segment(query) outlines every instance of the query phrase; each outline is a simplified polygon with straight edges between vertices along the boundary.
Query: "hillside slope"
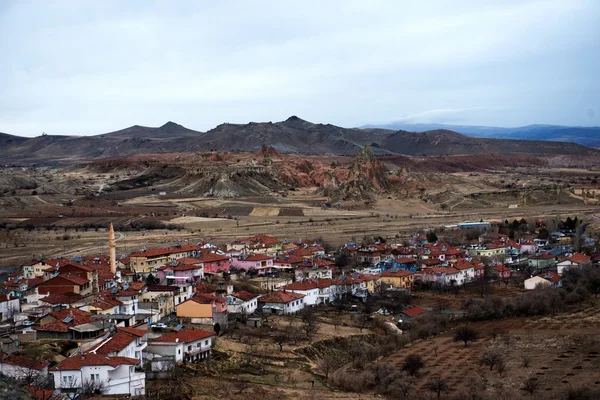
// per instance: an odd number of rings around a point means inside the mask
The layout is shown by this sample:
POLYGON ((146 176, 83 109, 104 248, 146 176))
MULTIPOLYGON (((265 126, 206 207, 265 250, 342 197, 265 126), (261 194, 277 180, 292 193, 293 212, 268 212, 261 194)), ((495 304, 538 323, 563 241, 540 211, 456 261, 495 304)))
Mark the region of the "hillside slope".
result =
POLYGON ((598 156, 600 152, 574 143, 501 139, 475 138, 447 130, 436 130, 419 133, 378 129, 350 129, 327 124, 315 124, 293 116, 284 121, 241 124, 222 124, 206 132, 195 131, 172 122, 156 128, 135 125, 122 130, 95 136, 64 136, 46 135, 33 138, 25 138, 0 133, 0 159, 5 164, 28 165, 61 164, 122 157, 141 154, 217 151, 237 151, 258 152, 265 145, 284 153, 324 155, 352 155, 365 146, 370 146, 375 155, 466 155, 489 154, 519 155, 524 154, 578 156, 598 156))

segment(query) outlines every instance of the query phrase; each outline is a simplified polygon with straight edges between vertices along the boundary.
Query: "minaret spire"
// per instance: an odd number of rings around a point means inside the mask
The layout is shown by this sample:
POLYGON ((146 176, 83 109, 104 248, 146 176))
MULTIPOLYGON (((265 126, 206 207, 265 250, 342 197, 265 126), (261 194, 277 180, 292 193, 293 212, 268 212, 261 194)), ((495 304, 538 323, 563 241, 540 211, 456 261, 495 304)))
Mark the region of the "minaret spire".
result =
POLYGON ((116 274, 116 246, 115 239, 114 230, 112 222, 110 223, 109 234, 109 240, 110 262, 110 269, 112 274, 116 274))

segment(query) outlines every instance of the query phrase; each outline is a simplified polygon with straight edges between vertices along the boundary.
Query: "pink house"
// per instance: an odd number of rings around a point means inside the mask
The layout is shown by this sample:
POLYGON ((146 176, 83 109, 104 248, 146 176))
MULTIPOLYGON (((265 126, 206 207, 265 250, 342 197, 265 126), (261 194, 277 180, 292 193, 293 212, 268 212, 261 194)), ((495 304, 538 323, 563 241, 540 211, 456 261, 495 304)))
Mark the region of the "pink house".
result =
POLYGON ((157 277, 161 282, 166 279, 168 285, 173 285, 182 284, 199 281, 204 278, 204 271, 201 263, 182 263, 178 261, 174 261, 173 263, 164 266, 157 269, 157 277))
POLYGON ((216 254, 215 252, 202 251, 198 257, 190 258, 186 258, 178 260, 183 263, 192 264, 199 264, 203 265, 204 269, 204 273, 210 273, 229 272, 231 265, 229 256, 216 254))
POLYGON ((274 258, 265 255, 260 254, 233 256, 231 266, 233 267, 247 271, 256 271, 258 275, 263 275, 272 271, 273 263, 274 258))
POLYGON ((511 269, 503 265, 499 264, 494 267, 494 269, 497 273, 498 274, 498 278, 503 279, 509 278, 511 275, 511 269))

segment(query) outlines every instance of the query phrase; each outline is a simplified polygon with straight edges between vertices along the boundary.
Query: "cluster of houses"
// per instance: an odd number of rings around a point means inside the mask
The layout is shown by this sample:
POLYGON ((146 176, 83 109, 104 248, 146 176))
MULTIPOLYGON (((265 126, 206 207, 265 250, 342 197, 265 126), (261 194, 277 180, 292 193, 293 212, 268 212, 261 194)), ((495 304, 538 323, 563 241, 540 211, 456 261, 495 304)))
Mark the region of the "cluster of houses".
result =
MULTIPOLYGON (((309 241, 290 242, 265 235, 257 235, 219 247, 208 243, 178 244, 156 249, 145 249, 117 258, 115 253, 114 233, 111 226, 109 234, 110 254, 86 257, 39 259, 16 270, 3 285, 0 299, 0 331, 18 333, 18 340, 58 339, 75 341, 79 346, 55 366, 18 355, 18 346, 0 342, 0 372, 22 380, 24 376, 52 377, 56 398, 100 384, 107 395, 144 395, 146 374, 169 371, 177 363, 202 361, 210 358, 214 337, 234 319, 259 326, 265 313, 292 314, 306 308, 335 302, 346 297, 363 299, 381 290, 411 291, 417 285, 444 286, 460 286, 491 274, 500 279, 510 278, 514 266, 526 264, 534 275, 524 283, 526 289, 542 286, 560 287, 562 274, 568 269, 600 261, 578 253, 559 256, 543 252, 535 239, 514 241, 503 235, 483 234, 478 244, 459 247, 440 242, 428 243, 424 236, 415 236, 413 243, 398 245, 377 242, 363 245, 348 243, 343 249, 352 267, 339 269, 333 259, 320 244, 309 241), (234 290, 235 282, 253 285, 256 290, 234 290)), ((404 318, 408 319, 424 311, 418 307, 406 310, 404 318)))

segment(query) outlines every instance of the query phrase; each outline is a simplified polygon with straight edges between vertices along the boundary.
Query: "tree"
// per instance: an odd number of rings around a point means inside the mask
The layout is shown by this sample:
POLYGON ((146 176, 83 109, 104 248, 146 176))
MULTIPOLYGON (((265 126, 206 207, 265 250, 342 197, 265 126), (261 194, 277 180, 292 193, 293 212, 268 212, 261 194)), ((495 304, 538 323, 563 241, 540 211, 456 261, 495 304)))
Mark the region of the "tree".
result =
POLYGON ((105 381, 99 380, 84 380, 81 387, 80 392, 80 396, 79 398, 83 399, 87 399, 104 394, 106 392, 107 388, 105 381))
POLYGON ((489 350, 484 353, 480 359, 480 365, 484 365, 489 367, 492 372, 493 368, 500 364, 504 362, 502 355, 495 351, 489 350))
POLYGON ((153 274, 149 274, 146 279, 146 284, 148 285, 152 285, 159 284, 160 282, 158 278, 154 277, 154 275, 153 274))
POLYGON ((532 377, 528 377, 523 383, 523 389, 527 392, 532 396, 538 391, 539 387, 539 382, 536 378, 532 377))
POLYGON ((461 341, 465 343, 465 347, 467 347, 469 342, 475 341, 478 337, 478 332, 474 328, 467 326, 462 326, 457 328, 454 337, 454 341, 461 341))
POLYGON ((305 308, 300 312, 301 318, 303 323, 302 328, 304 330, 307 339, 311 339, 314 334, 318 331, 318 323, 316 315, 309 308, 305 308))
POLYGON ((427 241, 430 243, 434 243, 438 241, 438 238, 435 232, 431 231, 433 232, 428 232, 426 235, 427 241))
POLYGON ((344 363, 343 357, 342 357, 334 352, 329 352, 318 359, 317 366, 317 371, 323 373, 327 379, 329 377, 329 373, 342 366, 344 363))
POLYGON ((446 392, 450 389, 447 383, 444 379, 440 377, 436 377, 429 381, 426 385, 427 389, 437 395, 437 399, 440 400, 441 396, 441 394, 446 392))
POLYGON ((411 376, 415 376, 424 366, 424 362, 422 356, 414 354, 411 354, 405 359, 402 370, 407 372, 411 376))
POLYGON ((283 346, 288 340, 288 336, 284 331, 280 332, 274 337, 275 343, 279 346, 280 352, 283 351, 283 346))

